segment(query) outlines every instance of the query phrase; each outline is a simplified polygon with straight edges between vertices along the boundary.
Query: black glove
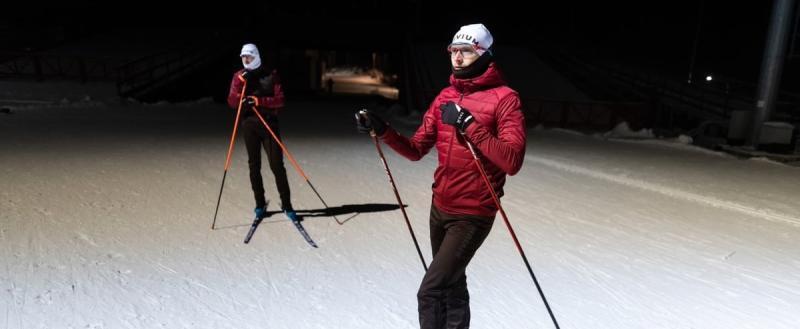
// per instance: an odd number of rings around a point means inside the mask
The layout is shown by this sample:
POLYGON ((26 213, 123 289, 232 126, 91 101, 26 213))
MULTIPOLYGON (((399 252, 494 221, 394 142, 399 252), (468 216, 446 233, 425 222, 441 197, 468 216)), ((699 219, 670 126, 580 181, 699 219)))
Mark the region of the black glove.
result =
POLYGON ((441 106, 440 109, 442 113, 441 116, 443 123, 451 125, 455 127, 462 132, 466 131, 467 127, 474 121, 474 118, 470 112, 465 108, 461 107, 453 102, 449 101, 441 106))
POLYGON ((380 136, 384 134, 388 125, 380 117, 373 113, 365 109, 363 109, 355 114, 357 125, 357 130, 362 133, 368 133, 373 129, 377 135, 380 136))
POLYGON ((246 81, 248 90, 256 90, 260 89, 260 79, 264 77, 260 72, 262 71, 252 70, 243 70, 239 77, 242 82, 246 81))
POLYGON ((258 100, 256 97, 252 96, 246 96, 243 101, 243 105, 247 107, 256 107, 260 104, 258 104, 258 100))
POLYGON ((244 70, 239 74, 238 79, 243 82, 247 80, 249 72, 248 70, 244 70))

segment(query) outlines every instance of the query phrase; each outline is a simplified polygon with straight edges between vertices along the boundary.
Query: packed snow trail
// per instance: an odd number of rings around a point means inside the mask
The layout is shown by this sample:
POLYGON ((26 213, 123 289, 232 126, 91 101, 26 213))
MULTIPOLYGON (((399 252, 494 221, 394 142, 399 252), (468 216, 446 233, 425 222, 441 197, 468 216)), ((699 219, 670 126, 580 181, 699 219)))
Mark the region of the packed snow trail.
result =
MULTIPOLYGON (((233 111, 214 103, 111 106, 101 105, 14 109, 14 115, 0 115, 0 328, 417 328, 416 291, 423 272, 370 136, 356 134, 352 117, 363 105, 354 101, 290 102, 281 118, 283 139, 319 191, 347 222, 341 226, 332 221, 304 180, 287 167, 294 204, 320 248, 312 249, 280 213, 264 220, 250 244, 241 243, 252 221, 253 204, 243 143, 239 139, 221 203, 217 231, 209 231, 233 117, 233 111)), ((503 203, 562 328, 796 328, 800 320, 800 227, 794 223, 800 216, 800 169, 761 161, 743 160, 694 149, 643 142, 615 141, 551 131, 530 130, 526 161, 521 173, 508 179, 503 203)), ((474 328, 549 328, 552 324, 500 218, 468 269, 474 328)), ((427 223, 435 150, 419 162, 409 162, 386 148, 386 156, 426 258, 430 258, 427 223)), ((268 198, 276 200, 273 177, 264 163, 263 173, 268 198)), ((389 120, 407 135, 415 127, 389 120)))

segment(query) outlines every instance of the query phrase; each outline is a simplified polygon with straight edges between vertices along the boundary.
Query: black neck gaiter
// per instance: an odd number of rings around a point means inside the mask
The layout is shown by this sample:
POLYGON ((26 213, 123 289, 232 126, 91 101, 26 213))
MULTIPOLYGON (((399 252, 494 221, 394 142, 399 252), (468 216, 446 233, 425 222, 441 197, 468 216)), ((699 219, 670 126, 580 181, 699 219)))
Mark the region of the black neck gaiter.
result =
POLYGON ((492 55, 487 51, 476 60, 475 62, 468 66, 459 70, 452 69, 454 77, 458 79, 471 79, 479 76, 486 72, 489 66, 492 61, 492 55))

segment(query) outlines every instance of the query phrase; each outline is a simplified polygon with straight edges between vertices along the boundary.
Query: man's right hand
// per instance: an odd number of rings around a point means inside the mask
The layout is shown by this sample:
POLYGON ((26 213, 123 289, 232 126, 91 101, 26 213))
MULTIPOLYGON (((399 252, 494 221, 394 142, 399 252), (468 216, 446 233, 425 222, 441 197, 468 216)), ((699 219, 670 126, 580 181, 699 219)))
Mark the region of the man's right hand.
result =
POLYGON ((243 100, 243 104, 246 106, 251 107, 256 107, 259 105, 258 98, 257 98, 253 96, 248 96, 243 100))
POLYGON ((373 130, 374 130, 377 135, 380 136, 384 134, 388 125, 376 114, 365 109, 364 109, 355 114, 357 125, 357 130, 362 133, 368 133, 373 130))
POLYGON ((243 82, 246 82, 249 71, 245 70, 243 70, 241 74, 238 75, 238 79, 243 82))

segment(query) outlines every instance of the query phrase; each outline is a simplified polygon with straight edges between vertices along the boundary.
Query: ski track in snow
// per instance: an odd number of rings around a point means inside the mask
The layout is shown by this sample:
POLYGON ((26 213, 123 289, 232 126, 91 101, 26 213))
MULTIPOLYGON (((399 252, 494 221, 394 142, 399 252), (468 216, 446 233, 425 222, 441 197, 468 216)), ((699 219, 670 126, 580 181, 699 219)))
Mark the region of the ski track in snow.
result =
POLYGON ((800 218, 777 212, 767 209, 759 209, 738 203, 718 199, 713 197, 705 196, 669 187, 619 175, 615 175, 568 163, 562 160, 552 159, 544 157, 527 155, 526 160, 568 172, 575 173, 607 181, 672 197, 695 202, 719 208, 725 209, 768 220, 800 226, 800 218))
MULTIPOLYGON (((252 221, 252 204, 243 145, 239 140, 221 203, 217 230, 209 231, 232 119, 221 105, 156 107, 73 109, 38 114, 33 110, 0 120, 0 139, 12 142, 0 146, 0 256, 3 262, 0 326, 7 329, 63 328, 417 328, 416 291, 423 272, 400 210, 343 214, 338 218, 351 220, 340 226, 329 217, 307 216, 303 224, 321 248, 311 249, 281 213, 264 220, 249 245, 241 243, 252 221)), ((711 170, 692 162, 647 162, 653 155, 682 158, 692 151, 631 143, 620 143, 531 132, 523 171, 508 179, 503 203, 543 289, 563 329, 703 328, 790 329, 800 323, 796 310, 800 302, 800 230, 796 225, 800 215, 783 195, 799 192, 789 169, 705 154, 689 156, 689 160, 726 166, 726 173, 741 174, 731 185, 709 186, 680 182, 708 176, 711 170), (764 196, 749 203, 738 187, 764 196), (619 157, 596 157, 592 152, 604 147, 619 157), (773 189, 775 179, 789 182, 773 189)), ((288 108, 282 121, 284 141, 329 205, 395 204, 394 196, 371 140, 352 131, 353 104, 331 105, 315 123, 304 114, 320 107, 318 103, 300 103, 288 108)), ((550 328, 550 320, 500 217, 468 270, 474 328, 550 328)), ((427 221, 436 151, 413 163, 383 147, 426 260, 431 261, 427 221)), ((296 210, 321 209, 321 202, 287 162, 287 169, 296 210)), ((274 181, 265 164, 262 170, 272 211, 277 209, 274 181)))

